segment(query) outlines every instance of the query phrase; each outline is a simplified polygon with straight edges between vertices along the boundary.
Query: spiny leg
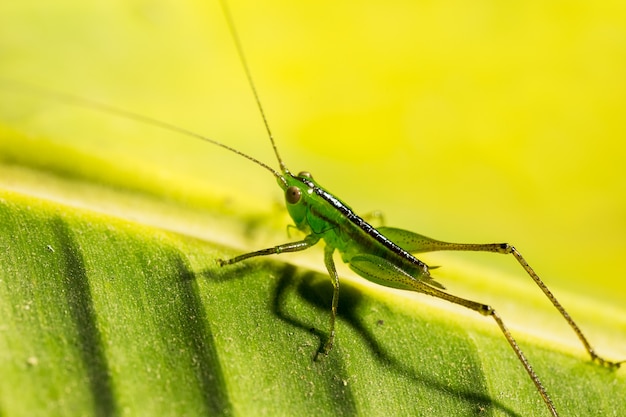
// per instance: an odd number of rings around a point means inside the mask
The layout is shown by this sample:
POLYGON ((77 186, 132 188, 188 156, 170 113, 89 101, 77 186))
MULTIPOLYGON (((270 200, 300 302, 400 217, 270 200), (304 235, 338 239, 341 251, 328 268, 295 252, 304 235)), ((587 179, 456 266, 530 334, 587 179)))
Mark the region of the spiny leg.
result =
POLYGON ((584 334, 577 324, 549 289, 515 247, 507 243, 499 244, 478 244, 460 245, 463 250, 480 251, 495 252, 503 254, 512 254, 519 263, 560 313, 575 333, 581 342, 593 361, 605 367, 613 367, 618 368, 625 361, 611 361, 603 358, 597 354, 584 334))
POLYGON ((509 253, 513 255, 544 293, 565 319, 572 328, 582 343, 594 362, 606 367, 618 367, 626 361, 610 361, 603 358, 598 355, 578 326, 552 293, 517 250, 512 245, 506 244, 500 245, 504 248, 502 253, 509 253))
MULTIPOLYGON (((326 245, 324 259, 333 287, 333 294, 331 310, 329 337, 322 349, 316 356, 316 361, 319 357, 319 354, 327 355, 332 348, 334 342, 335 332, 335 325, 337 313, 339 297, 339 280, 333 259, 334 248, 326 245)), ((218 259, 219 266, 224 266, 234 264, 253 257, 264 256, 282 253, 293 252, 305 250, 316 244, 320 239, 313 235, 309 235, 304 240, 276 246, 245 254, 226 260, 218 259)))
POLYGON ((324 251, 324 261, 328 271, 333 287, 333 293, 331 309, 330 324, 329 337, 323 347, 322 351, 317 354, 315 359, 318 359, 319 353, 326 355, 329 353, 333 346, 335 335, 335 325, 338 307, 339 295, 339 279, 333 259, 334 248, 327 245, 324 251))
POLYGON ((574 331, 593 361, 605 367, 613 368, 617 368, 626 361, 610 361, 599 356, 595 351, 579 327, 548 288, 518 251, 511 245, 507 243, 481 244, 473 244, 453 243, 441 241, 400 229, 383 227, 378 229, 394 242, 407 251, 413 253, 420 253, 436 251, 468 251, 491 252, 503 254, 512 254, 527 273, 539 287, 564 318, 569 325, 574 331))
POLYGON ((416 289, 419 291, 435 297, 440 298, 476 311, 485 316, 490 316, 495 320, 506 339, 510 345, 540 394, 550 412, 553 416, 558 417, 558 413, 546 390, 521 349, 500 317, 492 307, 488 305, 457 297, 429 286, 420 283, 416 289))
POLYGON ((228 259, 227 260, 219 259, 218 260, 219 265, 222 266, 234 264, 253 257, 264 256, 283 253, 302 251, 307 249, 316 244, 320 239, 312 235, 308 235, 305 239, 296 242, 292 242, 253 252, 240 255, 234 258, 228 259))

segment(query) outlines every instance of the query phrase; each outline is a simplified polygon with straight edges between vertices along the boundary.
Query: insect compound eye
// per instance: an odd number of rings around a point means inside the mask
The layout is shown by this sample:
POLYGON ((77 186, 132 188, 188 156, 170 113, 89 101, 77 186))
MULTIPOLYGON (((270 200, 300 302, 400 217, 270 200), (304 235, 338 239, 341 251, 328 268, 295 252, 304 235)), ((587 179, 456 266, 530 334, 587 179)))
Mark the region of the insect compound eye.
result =
POLYGON ((305 178, 312 179, 312 174, 309 172, 305 171, 301 171, 298 175, 298 177, 303 177, 305 178))
POLYGON ((295 204, 299 202, 302 194, 300 189, 296 186, 292 186, 287 188, 285 195, 286 197, 286 201, 291 204, 295 204))

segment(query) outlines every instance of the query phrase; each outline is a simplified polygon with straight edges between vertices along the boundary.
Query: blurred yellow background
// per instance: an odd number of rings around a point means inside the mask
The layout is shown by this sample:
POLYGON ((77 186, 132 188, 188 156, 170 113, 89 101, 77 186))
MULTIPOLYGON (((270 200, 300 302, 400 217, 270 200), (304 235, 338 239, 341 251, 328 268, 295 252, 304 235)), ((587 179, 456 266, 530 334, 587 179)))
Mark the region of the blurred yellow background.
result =
MULTIPOLYGON (((607 305, 623 306, 626 299, 626 167, 626 116, 626 4, 618 1, 588 2, 526 2, 514 5, 497 1, 284 2, 232 1, 229 5, 270 124, 283 157, 293 171, 307 170, 358 212, 384 211, 388 224, 449 241, 479 242, 504 241, 514 243, 543 278, 559 290, 583 295, 607 305)), ((3 2, 0 6, 0 78, 22 81, 112 104, 202 133, 276 166, 266 135, 218 2, 110 1, 3 2)), ((114 183, 136 188, 175 189, 177 196, 228 195, 247 208, 265 210, 282 197, 271 176, 249 162, 201 142, 113 117, 1 90, 0 121, 37 142, 17 163, 58 164, 59 155, 36 152, 38 142, 51 142, 93 157, 129 176, 114 183)), ((513 260, 478 255, 475 262, 514 271, 521 281, 527 279, 513 260)), ((69 165, 88 178, 92 163, 69 165)), ((8 152, 9 144, 0 142, 0 152, 8 152)))

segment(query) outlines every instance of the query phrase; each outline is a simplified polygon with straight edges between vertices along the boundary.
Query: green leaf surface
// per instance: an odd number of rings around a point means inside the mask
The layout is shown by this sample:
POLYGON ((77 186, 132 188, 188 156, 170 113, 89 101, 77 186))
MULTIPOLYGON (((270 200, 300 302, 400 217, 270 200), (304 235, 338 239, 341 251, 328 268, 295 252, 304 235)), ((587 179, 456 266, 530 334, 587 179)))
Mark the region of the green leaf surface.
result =
MULTIPOLYGON (((305 415, 375 415, 383 413, 394 415, 545 415, 542 402, 501 335, 487 323, 460 320, 438 308, 349 283, 342 286, 337 345, 328 358, 316 363, 311 357, 325 339, 331 287, 326 276, 281 263, 260 261, 228 269, 217 268, 215 259, 228 254, 211 243, 7 192, 1 199, 2 237, 2 407, 4 415, 305 415)), ((598 410, 620 410, 624 379, 609 371, 533 342, 522 344, 565 415, 593 415, 598 410)))
MULTIPOLYGON (((216 259, 284 242, 287 217, 273 206, 281 198, 273 180, 251 163, 204 143, 30 91, 23 83, 103 101, 201 132, 272 164, 272 155, 218 3, 94 2, 64 0, 60 2, 4 2, 0 7, 0 288, 0 416, 115 415, 424 415, 545 416, 549 412, 492 319, 423 296, 376 287, 343 270, 336 347, 326 359, 315 363, 312 356, 326 340, 332 288, 324 271, 321 252, 253 261, 218 269, 216 259)), ((621 257, 626 249, 623 96, 623 9, 615 2, 556 11, 533 2, 509 9, 488 0, 469 7, 453 2, 431 5, 316 4, 296 6, 232 2, 231 7, 273 129, 288 165, 307 162, 307 169, 360 212, 383 208, 388 223, 438 238, 459 241, 512 241, 552 288, 600 353, 612 359, 623 359, 626 342, 625 287, 621 257)), ((625 415, 626 379, 623 370, 612 371, 590 364, 575 336, 513 259, 491 255, 453 256, 424 256, 451 293, 495 305, 511 329, 563 416, 625 415)))

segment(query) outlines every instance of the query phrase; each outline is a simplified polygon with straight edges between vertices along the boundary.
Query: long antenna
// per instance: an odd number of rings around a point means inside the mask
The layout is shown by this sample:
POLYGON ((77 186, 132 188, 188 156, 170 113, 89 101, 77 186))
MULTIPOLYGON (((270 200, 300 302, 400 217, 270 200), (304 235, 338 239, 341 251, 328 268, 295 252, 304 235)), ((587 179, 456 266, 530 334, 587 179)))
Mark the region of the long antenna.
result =
POLYGON ((5 89, 11 89, 36 95, 42 95, 47 96, 59 102, 71 105, 92 109, 122 117, 131 120, 174 132, 186 136, 193 137, 220 147, 243 157, 270 171, 287 189, 287 182, 281 174, 266 164, 253 157, 220 142, 187 129, 150 117, 96 101, 77 96, 30 85, 25 83, 0 78, 0 83, 5 84, 5 89))
POLYGON ((282 172, 287 174, 288 170, 280 156, 277 148, 262 105, 248 64, 239 37, 235 24, 227 4, 225 0, 219 0, 226 20, 241 63, 252 91, 259 111, 263 120, 264 125, 282 172))

